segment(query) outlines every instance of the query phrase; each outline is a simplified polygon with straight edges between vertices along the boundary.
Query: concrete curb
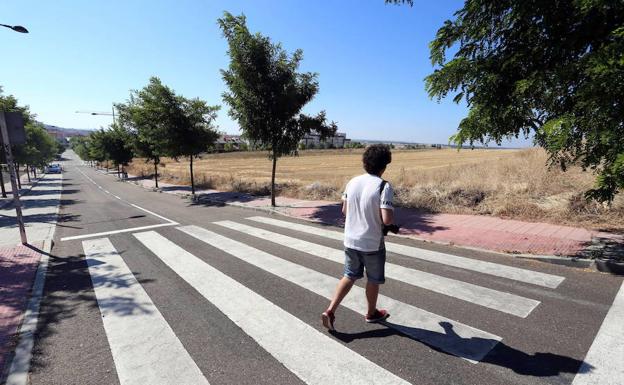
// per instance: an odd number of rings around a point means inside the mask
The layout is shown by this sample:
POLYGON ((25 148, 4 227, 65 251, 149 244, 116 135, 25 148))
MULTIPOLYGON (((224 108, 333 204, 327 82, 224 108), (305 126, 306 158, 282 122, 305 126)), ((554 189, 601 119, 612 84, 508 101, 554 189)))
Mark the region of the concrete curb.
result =
POLYGON ((51 252, 53 245, 52 239, 47 239, 43 241, 42 253, 36 273, 30 299, 27 306, 22 323, 17 333, 18 337, 18 343, 10 363, 5 385, 29 385, 29 374, 35 335, 37 330, 37 324, 39 315, 40 303, 42 299, 49 259, 47 255, 51 252))

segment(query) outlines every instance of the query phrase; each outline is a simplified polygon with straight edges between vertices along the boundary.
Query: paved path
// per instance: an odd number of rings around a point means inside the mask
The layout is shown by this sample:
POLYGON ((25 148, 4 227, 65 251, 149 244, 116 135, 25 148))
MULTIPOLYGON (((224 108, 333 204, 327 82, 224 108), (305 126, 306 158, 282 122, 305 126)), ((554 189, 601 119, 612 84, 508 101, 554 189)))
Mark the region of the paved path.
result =
MULTIPOLYGON (((10 246, 0 246, 0 380, 9 355, 16 346, 16 333, 22 321, 24 312, 41 255, 38 249, 42 248, 42 242, 35 242, 32 247, 20 245, 10 246)), ((3 234, 1 227, 0 234, 3 234)))
POLYGON ((61 199, 62 175, 44 175, 35 183, 28 185, 23 181, 22 197, 20 197, 29 246, 21 245, 21 241, 11 194, 6 200, 0 202, 0 380, 8 370, 7 363, 17 343, 16 333, 19 329, 24 317, 24 313, 31 294, 31 290, 42 254, 44 241, 51 241, 55 231, 61 199))
MULTIPOLYGON (((47 174, 39 180, 37 184, 25 195, 21 196, 22 210, 24 220, 28 239, 30 243, 44 240, 52 238, 56 224, 58 209, 61 202, 62 174, 57 174, 51 175, 47 174)), ((15 211, 11 200, 9 203, 0 208, 0 245, 11 245, 20 243, 19 230, 17 224, 15 211)))
MULTIPOLYGON (((0 193, 0 208, 4 207, 5 205, 10 203, 13 199, 11 183, 8 174, 3 172, 4 179, 5 185, 5 189, 7 197, 4 199, 0 193)), ((31 188, 44 174, 38 174, 38 178, 31 178, 31 182, 28 181, 27 175, 23 174, 20 177, 22 188, 20 191, 22 195, 31 188)))
MULTIPOLYGON (((500 252, 523 254, 566 256, 578 256, 591 245, 596 238, 606 238, 623 241, 622 236, 592 231, 586 229, 535 222, 526 222, 487 216, 444 214, 426 214, 406 208, 398 208, 396 212, 396 222, 402 226, 400 234, 418 239, 500 252)), ((197 194, 201 200, 278 212, 293 217, 334 225, 342 226, 344 222, 341 212, 340 203, 328 201, 311 201, 281 197, 276 198, 277 208, 270 207, 270 199, 266 197, 256 197, 245 194, 212 190, 197 190, 197 194)), ((190 187, 161 183, 159 185, 162 192, 180 195, 190 195, 190 187)), ((144 179, 130 176, 129 181, 148 189, 154 189, 155 185, 152 179, 144 179)))

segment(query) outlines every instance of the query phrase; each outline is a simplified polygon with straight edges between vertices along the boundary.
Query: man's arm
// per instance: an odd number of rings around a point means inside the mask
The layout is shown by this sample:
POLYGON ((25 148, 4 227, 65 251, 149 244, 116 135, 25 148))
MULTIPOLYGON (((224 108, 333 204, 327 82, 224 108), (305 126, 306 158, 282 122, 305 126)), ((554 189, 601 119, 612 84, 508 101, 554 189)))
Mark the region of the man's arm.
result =
POLYGON ((347 201, 345 200, 343 200, 342 205, 342 212, 344 216, 346 216, 347 208, 347 201))
MULTIPOLYGON (((392 224, 394 220, 394 211, 391 209, 380 208, 381 214, 381 216, 383 224, 388 225, 392 224)), ((343 212, 346 211, 343 204, 343 212)))

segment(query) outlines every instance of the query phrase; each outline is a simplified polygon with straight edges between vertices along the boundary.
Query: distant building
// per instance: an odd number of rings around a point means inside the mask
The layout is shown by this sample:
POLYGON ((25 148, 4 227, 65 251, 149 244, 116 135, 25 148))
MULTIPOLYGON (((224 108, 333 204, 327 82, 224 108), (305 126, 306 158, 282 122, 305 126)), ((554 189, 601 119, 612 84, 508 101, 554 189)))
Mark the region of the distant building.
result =
POLYGON ((225 151, 227 143, 229 144, 233 150, 240 150, 241 144, 246 142, 242 140, 240 135, 221 135, 215 143, 215 147, 216 151, 220 152, 225 151))
POLYGON ((335 148, 344 148, 346 144, 350 142, 350 140, 346 138, 346 133, 342 133, 338 132, 333 136, 321 141, 321 135, 313 130, 311 133, 305 135, 303 139, 301 139, 300 144, 302 144, 307 148, 321 148, 327 146, 325 145, 335 148))

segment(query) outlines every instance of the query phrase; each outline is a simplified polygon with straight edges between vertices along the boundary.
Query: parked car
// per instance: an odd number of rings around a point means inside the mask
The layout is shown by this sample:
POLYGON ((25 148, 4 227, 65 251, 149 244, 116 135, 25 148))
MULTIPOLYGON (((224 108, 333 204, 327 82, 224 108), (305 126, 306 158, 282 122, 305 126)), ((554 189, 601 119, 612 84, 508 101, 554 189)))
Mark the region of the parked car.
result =
POLYGON ((54 173, 58 173, 58 174, 62 173, 62 168, 60 164, 49 164, 45 169, 45 173, 54 174, 54 173))

